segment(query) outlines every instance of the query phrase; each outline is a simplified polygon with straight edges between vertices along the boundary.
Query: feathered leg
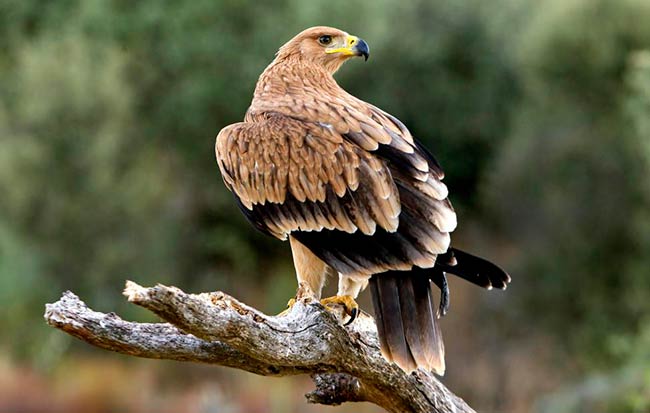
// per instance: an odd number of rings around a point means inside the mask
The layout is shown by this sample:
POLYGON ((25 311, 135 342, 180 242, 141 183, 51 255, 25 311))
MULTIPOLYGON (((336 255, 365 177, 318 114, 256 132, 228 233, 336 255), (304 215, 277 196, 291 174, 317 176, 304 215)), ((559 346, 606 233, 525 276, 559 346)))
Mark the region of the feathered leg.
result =
POLYGON ((314 298, 320 299, 323 286, 325 282, 327 265, 294 237, 290 236, 289 239, 298 283, 305 283, 311 290, 314 294, 314 298))

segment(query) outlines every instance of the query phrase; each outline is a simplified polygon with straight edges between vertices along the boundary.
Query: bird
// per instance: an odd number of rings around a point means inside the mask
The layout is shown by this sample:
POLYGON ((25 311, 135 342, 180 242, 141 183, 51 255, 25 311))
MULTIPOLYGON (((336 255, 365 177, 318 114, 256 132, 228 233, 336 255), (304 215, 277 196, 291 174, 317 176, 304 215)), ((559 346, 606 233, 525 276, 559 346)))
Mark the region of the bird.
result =
POLYGON ((308 286, 314 299, 329 307, 342 305, 351 323, 360 310, 355 300, 360 292, 370 285, 381 354, 408 373, 418 368, 443 376, 445 371, 444 346, 438 320, 449 309, 449 289, 446 276, 449 272, 482 287, 505 289, 511 278, 504 270, 487 260, 452 247, 449 235, 457 227, 457 216, 448 198, 448 187, 443 183, 444 173, 439 163, 396 117, 346 92, 334 79, 334 75, 345 62, 356 57, 369 58, 369 46, 363 39, 333 27, 317 26, 302 31, 281 47, 259 78, 243 121, 226 126, 217 135, 215 146, 217 162, 225 185, 234 195, 235 201, 249 222, 261 232, 281 240, 289 241, 298 282, 308 286), (338 278, 338 295, 320 299, 326 277, 337 274, 338 278), (440 301, 436 307, 432 284, 440 288, 440 301))

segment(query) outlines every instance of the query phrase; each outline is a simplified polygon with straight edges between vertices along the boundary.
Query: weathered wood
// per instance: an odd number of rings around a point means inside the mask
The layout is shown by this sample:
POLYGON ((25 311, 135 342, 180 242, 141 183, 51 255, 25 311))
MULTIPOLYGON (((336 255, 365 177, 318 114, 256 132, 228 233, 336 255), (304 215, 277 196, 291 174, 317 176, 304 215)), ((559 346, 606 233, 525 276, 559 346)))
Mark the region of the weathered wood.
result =
POLYGON ((231 367, 266 376, 311 374, 317 388, 306 396, 309 402, 331 405, 357 401, 373 402, 391 412, 416 412, 461 413, 473 411, 464 401, 453 394, 432 374, 419 370, 408 375, 395 365, 386 361, 380 353, 374 319, 363 312, 351 325, 344 327, 333 313, 308 298, 311 294, 301 285, 296 303, 284 316, 268 316, 221 292, 197 294, 188 294, 177 288, 160 285, 145 288, 128 281, 124 293, 131 302, 152 311, 169 323, 137 323, 125 321, 113 313, 106 314, 93 311, 72 292, 65 292, 59 301, 46 305, 45 319, 51 325, 100 348, 140 357, 200 362, 231 367))

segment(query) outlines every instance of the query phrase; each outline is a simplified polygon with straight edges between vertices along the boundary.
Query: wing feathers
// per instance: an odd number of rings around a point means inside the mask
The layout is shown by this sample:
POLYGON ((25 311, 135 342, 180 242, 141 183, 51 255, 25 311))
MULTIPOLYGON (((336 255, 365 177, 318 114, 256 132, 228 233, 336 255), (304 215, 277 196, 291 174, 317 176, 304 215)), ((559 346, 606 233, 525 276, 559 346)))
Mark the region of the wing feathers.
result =
POLYGON ((443 256, 441 262, 435 265, 443 270, 456 275, 478 285, 488 289, 495 288, 505 289, 511 280, 510 275, 496 265, 489 261, 454 248, 450 248, 448 252, 443 256))
POLYGON ((306 123, 277 114, 260 122, 240 123, 224 128, 218 135, 215 149, 225 183, 236 195, 244 207, 251 210, 255 207, 269 207, 258 222, 269 222, 268 232, 282 240, 293 231, 319 231, 324 228, 352 232, 358 230, 365 234, 372 235, 378 226, 392 232, 398 228, 400 207, 399 193, 386 164, 370 153, 350 142, 344 140, 328 127, 317 123, 306 123), (296 202, 287 202, 288 195, 296 202))
POLYGON ((368 151, 374 151, 378 149, 379 143, 371 138, 371 137, 361 132, 349 131, 345 136, 365 150, 368 151))
POLYGON ((353 274, 370 274, 393 269, 408 270, 414 265, 430 269, 435 263, 436 255, 445 252, 449 245, 449 233, 456 228, 456 214, 447 199, 447 187, 441 181, 444 174, 435 159, 412 136, 406 127, 395 117, 347 94, 334 85, 336 94, 322 85, 306 84, 301 90, 254 101, 246 115, 246 122, 225 127, 217 136, 216 152, 224 183, 234 192, 248 217, 259 229, 284 240, 289 233, 322 231, 306 241, 324 257, 329 257, 339 272, 353 274), (362 234, 350 249, 327 251, 333 245, 349 242, 347 238, 338 239, 337 230, 342 235, 362 234), (356 242, 370 242, 371 248, 358 248, 356 242))
POLYGON ((382 126, 377 124, 371 124, 364 122, 360 122, 361 130, 376 142, 380 144, 390 144, 392 139, 389 134, 385 132, 382 126))

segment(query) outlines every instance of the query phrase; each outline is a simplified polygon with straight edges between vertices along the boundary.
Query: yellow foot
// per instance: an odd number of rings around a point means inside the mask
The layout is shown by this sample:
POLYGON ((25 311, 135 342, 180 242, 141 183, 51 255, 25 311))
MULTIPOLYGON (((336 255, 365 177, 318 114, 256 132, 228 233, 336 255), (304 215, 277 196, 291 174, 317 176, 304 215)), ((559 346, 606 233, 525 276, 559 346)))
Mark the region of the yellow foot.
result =
POLYGON ((288 302, 287 304, 287 308, 285 310, 278 314, 278 316, 284 316, 288 314, 293 306, 296 302, 296 300, 295 298, 291 298, 288 302))
POLYGON ((352 323, 356 318, 359 313, 359 307, 355 300, 349 295, 345 295, 343 296, 334 296, 326 298, 320 300, 320 303, 327 308, 334 306, 339 305, 343 306, 345 313, 351 318, 343 325, 348 325, 352 323))

